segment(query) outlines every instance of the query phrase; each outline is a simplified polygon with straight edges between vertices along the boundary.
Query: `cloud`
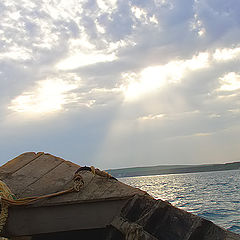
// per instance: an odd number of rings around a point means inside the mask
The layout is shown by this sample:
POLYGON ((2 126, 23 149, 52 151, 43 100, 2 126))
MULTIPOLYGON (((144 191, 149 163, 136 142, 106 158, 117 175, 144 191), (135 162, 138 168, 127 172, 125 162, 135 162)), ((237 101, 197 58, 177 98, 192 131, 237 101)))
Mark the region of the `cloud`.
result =
POLYGON ((219 87, 219 91, 234 91, 240 89, 240 75, 234 72, 231 72, 224 75, 224 76, 220 78, 221 84, 222 84, 220 88, 219 87))
POLYGON ((126 78, 127 86, 123 86, 124 91, 126 100, 134 99, 140 96, 158 89, 167 84, 178 83, 183 79, 185 74, 189 71, 193 71, 199 69, 208 67, 209 63, 208 61, 209 55, 208 53, 200 53, 196 56, 193 56, 192 59, 172 61, 162 66, 151 66, 146 68, 141 71, 140 76, 138 76, 134 73, 126 73, 121 77, 126 78))
POLYGON ((111 167, 144 164, 148 158, 150 163, 169 162, 213 161, 221 161, 229 156, 229 160, 235 158, 239 152, 233 143, 239 130, 239 62, 240 56, 239 33, 239 6, 234 1, 196 0, 168 0, 132 1, 116 0, 81 1, 73 0, 29 2, 25 0, 1 2, 0 31, 0 116, 2 139, 0 143, 1 159, 6 159, 16 153, 27 150, 47 150, 77 162, 80 155, 87 163, 93 161, 100 166, 111 167), (12 141, 13 135, 17 135, 16 140, 12 141), (223 141, 228 138, 229 144, 223 141))
POLYGON ((73 102, 78 100, 76 95, 70 92, 79 87, 80 79, 76 76, 67 76, 75 79, 76 80, 64 81, 57 78, 50 78, 37 82, 37 86, 31 91, 24 92, 19 96, 12 100, 11 104, 8 108, 13 111, 25 113, 45 113, 62 110, 63 109, 63 105, 68 103, 73 102))
POLYGON ((234 48, 230 48, 216 49, 216 50, 213 56, 217 61, 225 61, 235 59, 239 57, 240 55, 240 48, 238 47, 234 48))
POLYGON ((82 66, 94 64, 102 62, 110 62, 115 60, 116 58, 115 54, 107 54, 109 55, 98 53, 85 54, 77 53, 79 54, 70 57, 64 60, 57 64, 57 68, 61 70, 71 70, 82 66))
POLYGON ((166 114, 158 114, 156 115, 150 114, 146 116, 142 116, 137 119, 141 121, 154 120, 158 120, 166 116, 164 115, 166 114))
POLYGON ((196 133, 192 136, 202 137, 209 136, 213 134, 211 133, 206 132, 204 133, 196 133))

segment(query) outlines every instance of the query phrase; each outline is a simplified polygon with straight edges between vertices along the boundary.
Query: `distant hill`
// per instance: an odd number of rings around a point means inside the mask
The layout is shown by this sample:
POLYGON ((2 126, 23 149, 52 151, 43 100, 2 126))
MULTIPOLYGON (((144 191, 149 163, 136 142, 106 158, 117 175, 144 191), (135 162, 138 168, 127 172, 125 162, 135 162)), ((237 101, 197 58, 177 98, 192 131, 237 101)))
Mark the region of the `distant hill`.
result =
POLYGON ((232 162, 234 163, 217 164, 195 165, 160 165, 158 166, 140 167, 125 168, 119 169, 113 169, 105 170, 108 172, 113 176, 118 178, 121 177, 145 176, 150 175, 160 175, 169 174, 188 173, 205 172, 216 171, 235 170, 240 169, 240 162, 232 162))

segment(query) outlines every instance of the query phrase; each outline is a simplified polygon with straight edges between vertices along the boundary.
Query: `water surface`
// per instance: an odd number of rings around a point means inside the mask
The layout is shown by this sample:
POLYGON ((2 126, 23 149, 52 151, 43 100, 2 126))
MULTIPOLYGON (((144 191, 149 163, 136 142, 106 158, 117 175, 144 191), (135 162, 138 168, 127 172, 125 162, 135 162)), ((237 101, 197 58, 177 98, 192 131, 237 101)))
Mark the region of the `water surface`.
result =
POLYGON ((240 234, 240 170, 235 170, 233 171, 212 172, 184 174, 162 175, 135 177, 120 178, 119 180, 130 185, 141 189, 147 192, 154 197, 158 199, 166 200, 175 206, 212 221, 218 225, 232 231, 240 234))

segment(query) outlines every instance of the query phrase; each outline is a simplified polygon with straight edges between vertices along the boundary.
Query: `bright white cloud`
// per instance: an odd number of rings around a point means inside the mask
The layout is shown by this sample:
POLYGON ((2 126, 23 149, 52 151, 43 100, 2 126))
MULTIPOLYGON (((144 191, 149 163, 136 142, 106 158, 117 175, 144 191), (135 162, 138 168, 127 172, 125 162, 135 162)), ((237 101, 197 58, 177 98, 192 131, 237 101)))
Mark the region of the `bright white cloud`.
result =
POLYGON ((82 6, 82 4, 86 1, 82 0, 81 1, 71 0, 62 0, 55 2, 57 1, 53 1, 52 3, 47 0, 43 6, 43 9, 47 12, 48 12, 51 17, 52 18, 56 20, 61 19, 70 19, 74 17, 78 17, 84 10, 82 6))
POLYGON ((132 100, 136 99, 141 96, 147 94, 160 88, 168 84, 179 83, 187 73, 198 69, 205 68, 209 66, 209 53, 203 52, 197 55, 193 56, 192 59, 172 61, 164 65, 147 67, 140 72, 140 74, 132 73, 125 73, 121 76, 127 84, 122 85, 122 89, 125 95, 126 100, 132 100))
POLYGON ((239 108, 237 109, 229 109, 228 111, 234 114, 239 114, 240 113, 240 109, 239 108))
POLYGON ((81 35, 82 36, 76 39, 74 38, 70 39, 68 43, 69 43, 69 51, 72 52, 76 51, 76 49, 83 49, 91 51, 91 50, 95 50, 95 45, 90 42, 89 41, 87 34, 83 31, 81 35))
POLYGON ((106 42, 108 46, 107 50, 110 52, 116 52, 121 49, 123 49, 129 47, 133 47, 137 45, 137 43, 132 40, 128 39, 123 39, 125 40, 121 40, 114 42, 107 42, 106 40, 106 42))
POLYGON ((56 67, 61 70, 69 70, 88 65, 104 62, 109 62, 113 61, 117 59, 116 55, 114 53, 110 54, 106 54, 98 52, 94 53, 88 53, 90 54, 81 53, 74 55, 58 63, 56 67))
MULTIPOLYGON (((67 113, 67 118, 73 125, 74 133, 66 133, 72 137, 77 136, 78 141, 85 141, 83 147, 86 154, 81 153, 84 159, 94 159, 93 153, 97 155, 96 149, 101 149, 101 145, 112 125, 116 125, 116 130, 113 134, 115 138, 111 138, 110 144, 118 142, 120 135, 124 139, 109 156, 110 162, 129 147, 129 153, 125 155, 126 165, 131 164, 131 159, 145 158, 142 163, 146 163, 145 159, 159 159, 166 146, 159 150, 159 139, 168 136, 189 136, 198 143, 191 149, 199 149, 200 140, 214 140, 214 146, 220 139, 212 139, 216 136, 202 138, 228 126, 237 125, 239 110, 239 60, 240 56, 239 41, 239 7, 231 1, 221 1, 195 0, 190 4, 172 0, 134 1, 102 0, 93 1, 83 0, 41 0, 37 1, 21 0, 2 0, 0 6, 1 10, 0 21, 0 73, 1 105, 0 120, 7 121, 12 115, 5 114, 7 100, 9 111, 21 112, 21 116, 39 116, 38 113, 58 112, 58 118, 64 110, 75 109, 67 113), (87 119, 83 129, 79 130, 79 122, 72 120, 72 112, 87 119), (80 138, 93 131, 93 138, 82 139, 80 138), (212 91, 220 75, 218 91, 212 91), (146 136, 153 140, 152 144, 146 145, 146 136), (193 109, 198 109, 197 117, 192 114, 193 109), (99 135, 92 130, 99 128, 99 135), (144 155, 142 150, 149 147, 144 155), (142 100, 129 103, 129 100, 142 100), (155 150, 151 147, 155 144, 157 146, 155 150), (77 76, 81 77, 82 81, 78 80, 77 76), (153 96, 147 99, 147 94, 153 96), (78 129, 82 134, 77 134, 78 129), (154 154, 149 157, 149 152, 154 154), (139 145, 140 140, 144 143, 139 145)), ((229 140, 229 153, 222 154, 226 147, 220 148, 222 155, 231 159, 232 147, 229 140)), ((69 144, 69 152, 74 153, 78 162, 79 152, 69 144)), ((185 151, 193 154, 188 161, 192 161, 194 153, 189 150, 189 144, 185 145, 185 151)), ((179 144, 168 144, 170 149, 179 148, 179 144)), ((12 154, 12 145, 2 147, 5 154, 7 147, 12 154)), ((57 131, 64 137, 65 130, 58 127, 57 131)), ((60 142, 53 137, 56 151, 60 142)), ((169 159, 169 150, 160 159, 169 159)), ((2 134, 5 143, 13 143, 2 134)), ((110 146, 107 142, 105 152, 108 153, 110 146)), ((23 139, 26 132, 23 128, 23 134, 18 137, 23 139)), ((239 146, 234 154, 239 157, 239 146)), ((172 161, 180 159, 178 153, 172 161)), ((12 132, 12 128, 4 131, 12 132)), ((116 161, 111 165, 116 167, 116 161)), ((181 145, 180 153, 184 149, 181 145)), ((199 155, 199 159, 206 159, 199 155)))
POLYGON ((11 104, 8 108, 13 111, 25 113, 48 113, 58 111, 63 109, 63 105, 68 103, 74 101, 75 95, 70 92, 79 87, 80 79, 75 76, 75 80, 67 81, 61 80, 56 78, 44 80, 37 82, 37 87, 33 90, 24 92, 19 96, 12 100, 11 104))
MULTIPOLYGON (((133 15, 134 16, 136 21, 146 25, 147 24, 153 24, 158 25, 159 23, 159 22, 155 14, 149 14, 149 12, 142 8, 136 6, 132 6, 131 9, 131 11, 133 15)), ((136 25, 133 26, 136 28, 136 25)))
POLYGON ((229 72, 231 73, 228 73, 222 77, 220 79, 221 87, 217 90, 222 91, 234 91, 240 89, 240 75, 234 72, 229 72))
POLYGON ((218 61, 225 61, 230 60, 235 58, 240 57, 240 48, 238 47, 236 48, 228 48, 216 49, 215 53, 213 54, 213 58, 218 61))
POLYGON ((106 31, 104 27, 100 24, 98 20, 95 20, 95 24, 97 29, 99 33, 104 34, 106 31))
POLYGON ((159 22, 155 15, 153 15, 153 16, 149 18, 149 21, 152 23, 159 24, 159 22))
POLYGON ((143 9, 139 8, 135 6, 134 5, 131 9, 132 13, 134 14, 137 19, 141 19, 142 18, 146 19, 147 15, 147 12, 143 9))
POLYGON ((157 115, 153 114, 150 114, 146 116, 139 117, 138 120, 143 121, 154 120, 158 120, 163 118, 167 115, 163 114, 155 114, 157 115))
POLYGON ((23 61, 31 59, 32 55, 32 54, 31 50, 26 48, 27 47, 19 47, 15 45, 11 46, 13 47, 8 48, 8 50, 4 52, 4 51, 0 53, 0 59, 4 59, 19 60, 23 60, 23 61))
POLYGON ((197 55, 194 55, 192 59, 188 60, 187 59, 184 63, 183 61, 183 67, 186 69, 195 70, 199 69, 206 68, 209 66, 209 53, 205 52, 202 52, 197 55))
POLYGON ((89 92, 92 93, 98 93, 102 94, 107 93, 118 93, 122 91, 118 88, 106 89, 108 88, 94 88, 89 92))
POLYGON ((102 11, 107 12, 110 10, 112 10, 116 8, 117 6, 117 0, 97 0, 98 7, 102 10, 102 11))

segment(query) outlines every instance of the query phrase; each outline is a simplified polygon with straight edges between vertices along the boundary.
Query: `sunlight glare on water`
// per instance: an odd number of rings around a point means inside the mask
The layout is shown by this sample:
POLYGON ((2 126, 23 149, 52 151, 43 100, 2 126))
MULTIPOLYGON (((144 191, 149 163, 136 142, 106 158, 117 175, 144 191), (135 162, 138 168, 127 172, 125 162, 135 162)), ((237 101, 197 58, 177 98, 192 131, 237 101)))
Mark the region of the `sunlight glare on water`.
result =
POLYGON ((234 171, 212 172, 200 173, 165 175, 146 176, 136 177, 120 178, 119 180, 125 183, 143 190, 147 192, 155 198, 168 201, 175 206, 212 221, 218 225, 240 234, 240 173, 239 169, 234 171))

